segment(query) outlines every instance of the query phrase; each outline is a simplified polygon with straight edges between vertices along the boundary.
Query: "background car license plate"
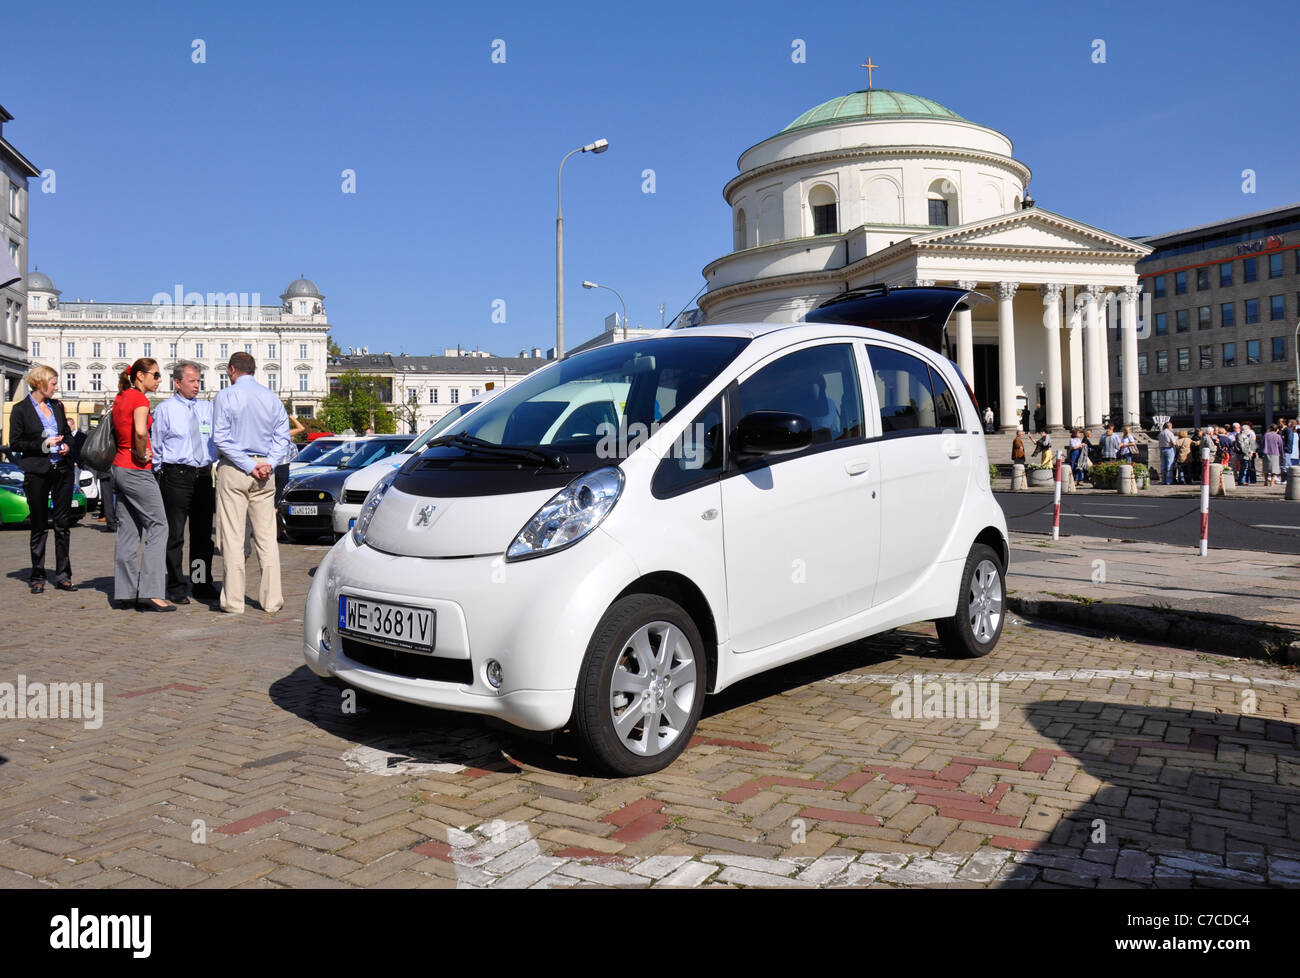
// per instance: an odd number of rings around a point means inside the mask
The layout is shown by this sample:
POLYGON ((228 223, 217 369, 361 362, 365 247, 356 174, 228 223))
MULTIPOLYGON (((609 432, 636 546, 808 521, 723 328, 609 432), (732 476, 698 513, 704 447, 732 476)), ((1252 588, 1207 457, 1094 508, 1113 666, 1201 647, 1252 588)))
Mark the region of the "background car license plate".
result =
POLYGON ((356 635, 380 643, 423 652, 432 652, 435 644, 436 615, 432 610, 409 607, 339 595, 339 633, 356 635))
POLYGON ((318 506, 314 505, 289 505, 289 514, 292 516, 313 516, 318 515, 318 506))

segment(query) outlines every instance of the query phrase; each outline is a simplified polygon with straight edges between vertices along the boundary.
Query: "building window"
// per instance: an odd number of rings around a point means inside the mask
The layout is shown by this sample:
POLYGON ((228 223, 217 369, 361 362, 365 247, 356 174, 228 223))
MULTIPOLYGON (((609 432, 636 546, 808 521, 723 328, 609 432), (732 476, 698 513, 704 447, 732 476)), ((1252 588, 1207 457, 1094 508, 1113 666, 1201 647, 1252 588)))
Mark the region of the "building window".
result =
POLYGON ((201 342, 196 342, 195 347, 195 355, 196 359, 200 359, 204 357, 204 344, 201 342))
POLYGON ((1270 315, 1272 320, 1276 320, 1283 319, 1285 315, 1284 295, 1275 295, 1270 297, 1270 315))
POLYGON ((40 357, 41 353, 40 354, 41 347, 39 341, 33 341, 31 345, 31 355, 34 359, 40 357))
POLYGON ((450 404, 457 404, 459 401, 459 393, 460 393, 458 388, 452 388, 450 391, 450 404))
POLYGON ((300 315, 308 315, 308 302, 305 300, 299 300, 297 303, 297 313, 300 315))
POLYGON ((407 388, 407 402, 417 402, 417 390, 414 388, 407 388))
POLYGON ((1210 273, 1208 267, 1203 267, 1196 270, 1196 282, 1198 291, 1205 290, 1210 288, 1210 273))
POLYGON ((1154 277, 1154 298, 1164 298, 1166 295, 1166 275, 1159 275, 1154 277))
POLYGON ((928 201, 928 223, 932 226, 949 226, 948 201, 941 199, 932 199, 928 201))
POLYGON ((1190 369, 1190 348, 1179 348, 1177 351, 1177 371, 1186 371, 1190 369))
POLYGON ((1181 309, 1176 311, 1176 332, 1182 333, 1189 331, 1189 313, 1187 309, 1181 309))
POLYGON ((1283 257, 1281 253, 1276 253, 1269 256, 1269 278, 1280 278, 1283 274, 1283 257))
POLYGON ((1175 294, 1178 295, 1186 294, 1187 290, 1187 275, 1186 271, 1179 271, 1175 273, 1175 294))
POLYGON ((267 385, 269 390, 274 391, 278 390, 278 375, 271 373, 267 375, 267 385))
POLYGON ((438 390, 435 388, 430 388, 429 393, 429 404, 439 404, 438 390))
POLYGON ((1222 366, 1227 367, 1234 367, 1236 364, 1235 349, 1235 343, 1224 343, 1223 348, 1222 366))
POLYGON ((1212 369, 1213 365, 1212 345, 1203 345, 1199 347, 1199 368, 1205 370, 1212 369))
POLYGON ((178 343, 174 342, 169 343, 169 353, 168 355, 170 359, 175 360, 178 356, 178 343))
POLYGON ((1257 281, 1257 259, 1254 257, 1243 259, 1243 282, 1249 283, 1257 281))
POLYGON ((277 344, 272 342, 273 343, 268 343, 267 354, 268 359, 275 359, 277 356, 277 344))
MULTIPOLYGON (((808 203, 812 214, 813 234, 817 235, 837 233, 836 197, 834 191, 826 185, 817 185, 809 194, 808 203)), ((930 201, 932 216, 934 212, 934 203, 941 203, 945 204, 944 223, 946 225, 946 201, 930 201)), ((932 218, 931 224, 935 223, 932 218)))
POLYGON ((1249 299, 1245 301, 1245 324, 1259 323, 1259 300, 1255 299, 1249 299))
POLYGON ((98 372, 92 372, 91 377, 91 391, 98 392, 102 391, 102 374, 98 372))
POLYGON ((223 361, 229 358, 229 343, 221 343, 219 346, 219 356, 223 361))
POLYGON ((119 358, 125 358, 127 355, 127 345, 124 341, 117 344, 117 354, 119 358))
POLYGON ((308 356, 308 343, 299 343, 299 359, 306 359, 308 356))
POLYGON ((1161 350, 1156 352, 1156 373, 1168 373, 1168 351, 1161 350))
POLYGON ((1247 365, 1255 365, 1261 363, 1261 341, 1256 339, 1247 341, 1247 365))
POLYGON ((149 342, 143 342, 143 357, 151 357, 151 352, 152 344, 149 342))
POLYGON ((475 397, 479 396, 481 392, 481 388, 471 388, 471 397, 475 397))
POLYGON ((20 252, 20 248, 18 242, 11 240, 8 245, 11 259, 16 267, 21 269, 22 265, 20 252))
POLYGON ((206 372, 200 369, 199 373, 200 387, 200 391, 206 390, 206 384, 205 380, 206 372))
POLYGON ((304 392, 308 391, 308 386, 309 374, 301 371, 298 375, 298 389, 300 392, 304 392))
POLYGON ((69 358, 75 357, 76 353, 76 345, 74 341, 68 341, 66 344, 66 356, 69 358))
POLYGON ((244 346, 244 352, 250 355, 254 355, 254 344, 246 343, 244 346))
POLYGON ((219 389, 224 390, 229 386, 229 376, 227 372, 223 371, 218 371, 219 379, 219 389))
POLYGON ((1231 262, 1224 262, 1219 265, 1219 280, 1220 287, 1230 287, 1233 283, 1233 267, 1231 262))
POLYGON ((1212 327, 1211 306, 1202 306, 1198 308, 1198 329, 1208 329, 1212 327))
POLYGON ((1282 361, 1286 359, 1286 349, 1285 336, 1272 337, 1271 345, 1272 349, 1272 361, 1277 362, 1282 361))
POLYGON ((1160 336, 1167 334, 1167 313, 1160 312, 1155 314, 1155 335, 1160 336))
POLYGON ((67 373, 64 379, 64 389, 68 392, 75 392, 77 389, 77 376, 75 372, 67 373))
POLYGON ((11 181, 8 185, 9 211, 10 215, 16 220, 21 220, 21 192, 19 187, 11 181))
POLYGON ((1235 326, 1235 304, 1230 302, 1221 304, 1221 327, 1231 327, 1235 326))
POLYGON ((1140 375, 1148 375, 1148 355, 1145 351, 1138 354, 1138 371, 1140 375))
POLYGON ((739 251, 747 247, 747 222, 745 212, 743 208, 739 208, 736 212, 734 226, 734 250, 739 251))
POLYGON ((92 342, 92 347, 91 356, 98 359, 101 355, 101 343, 97 342, 92 342))

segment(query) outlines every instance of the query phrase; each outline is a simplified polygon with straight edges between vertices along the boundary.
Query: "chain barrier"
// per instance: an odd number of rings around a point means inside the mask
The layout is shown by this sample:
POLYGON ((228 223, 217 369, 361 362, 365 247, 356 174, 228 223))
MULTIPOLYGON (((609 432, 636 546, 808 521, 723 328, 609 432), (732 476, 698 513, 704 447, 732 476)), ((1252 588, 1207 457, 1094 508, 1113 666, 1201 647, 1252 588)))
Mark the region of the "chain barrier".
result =
POLYGON ((1300 533, 1294 533, 1263 528, 1259 526, 1241 521, 1229 516, 1220 509, 1215 509, 1214 514, 1216 518, 1221 518, 1238 525, 1258 532, 1290 538, 1300 538, 1300 533))
POLYGON ((1102 519, 1077 512, 1063 503, 1062 510, 1074 516, 1115 529, 1141 529, 1154 528, 1170 524, 1193 514, 1199 514, 1199 504, 1186 512, 1177 515, 1167 520, 1160 521, 1155 523, 1141 524, 1126 521, 1122 523, 1108 522, 1102 519))

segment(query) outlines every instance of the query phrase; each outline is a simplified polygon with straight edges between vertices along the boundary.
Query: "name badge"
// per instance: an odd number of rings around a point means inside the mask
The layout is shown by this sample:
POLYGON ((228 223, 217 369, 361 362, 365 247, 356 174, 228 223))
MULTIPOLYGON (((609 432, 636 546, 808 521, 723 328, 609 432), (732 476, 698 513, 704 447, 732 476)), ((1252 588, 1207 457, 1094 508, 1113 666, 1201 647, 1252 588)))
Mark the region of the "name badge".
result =
POLYGON ((205 423, 201 422, 199 426, 199 430, 201 435, 207 435, 211 433, 211 426, 209 423, 205 423))

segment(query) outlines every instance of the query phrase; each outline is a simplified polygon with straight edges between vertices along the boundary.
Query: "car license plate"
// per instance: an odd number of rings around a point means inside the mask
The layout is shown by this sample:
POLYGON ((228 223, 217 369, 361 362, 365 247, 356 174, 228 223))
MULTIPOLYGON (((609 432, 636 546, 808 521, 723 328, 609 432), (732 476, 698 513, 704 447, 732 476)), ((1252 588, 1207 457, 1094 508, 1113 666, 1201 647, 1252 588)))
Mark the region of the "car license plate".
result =
POLYGON ((350 518, 348 525, 349 530, 354 529, 356 522, 356 518, 350 518))
POLYGON ((433 652, 435 641, 436 616, 435 611, 367 600, 340 594, 339 600, 338 625, 340 633, 351 634, 387 645, 424 652, 433 652))
POLYGON ((314 505, 289 505, 289 515, 294 516, 313 516, 318 515, 318 506, 314 505))

